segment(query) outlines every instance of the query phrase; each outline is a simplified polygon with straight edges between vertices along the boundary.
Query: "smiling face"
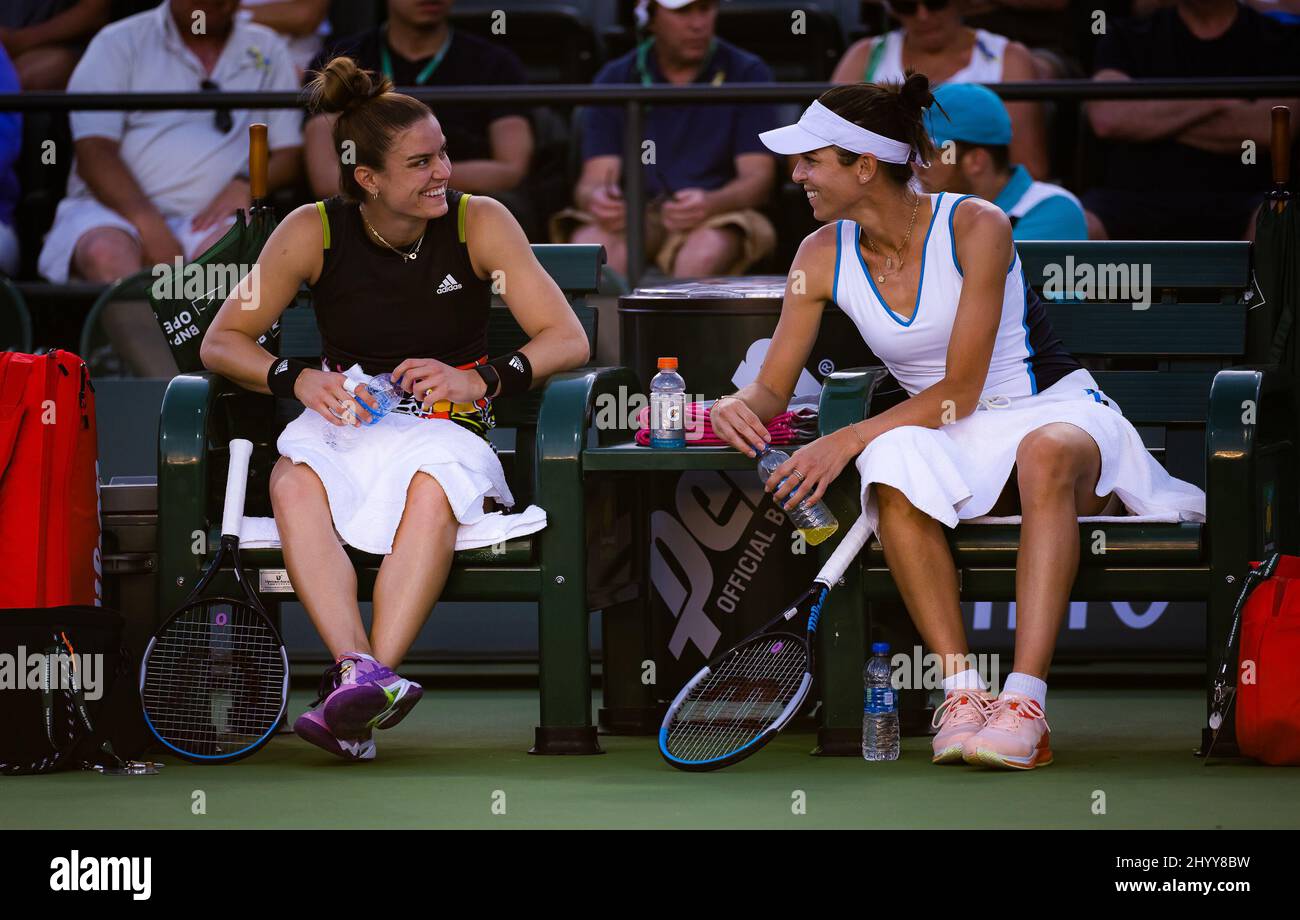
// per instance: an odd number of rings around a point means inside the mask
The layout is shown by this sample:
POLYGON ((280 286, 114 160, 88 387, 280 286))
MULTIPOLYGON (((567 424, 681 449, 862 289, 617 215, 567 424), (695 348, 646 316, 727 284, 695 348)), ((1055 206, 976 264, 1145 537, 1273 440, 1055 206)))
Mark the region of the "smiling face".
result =
POLYGON ((444 135, 436 118, 431 115, 415 122, 398 133, 387 153, 382 172, 358 166, 357 177, 364 187, 378 188, 380 200, 389 210, 412 218, 431 219, 443 216, 448 210, 445 195, 451 172, 451 164, 444 135))
POLYGON ((862 156, 848 166, 842 165, 834 147, 829 146, 798 155, 791 179, 805 190, 816 221, 825 222, 836 219, 861 198, 864 186, 859 180, 862 156))

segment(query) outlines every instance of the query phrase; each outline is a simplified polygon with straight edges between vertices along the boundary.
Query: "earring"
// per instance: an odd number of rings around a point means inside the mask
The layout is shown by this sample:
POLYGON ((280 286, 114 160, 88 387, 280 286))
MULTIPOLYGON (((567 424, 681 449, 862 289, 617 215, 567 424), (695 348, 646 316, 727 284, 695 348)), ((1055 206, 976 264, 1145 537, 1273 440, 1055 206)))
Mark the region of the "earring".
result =
POLYGON ((378 198, 378 194, 377 190, 371 192, 372 199, 376 199, 378 198))

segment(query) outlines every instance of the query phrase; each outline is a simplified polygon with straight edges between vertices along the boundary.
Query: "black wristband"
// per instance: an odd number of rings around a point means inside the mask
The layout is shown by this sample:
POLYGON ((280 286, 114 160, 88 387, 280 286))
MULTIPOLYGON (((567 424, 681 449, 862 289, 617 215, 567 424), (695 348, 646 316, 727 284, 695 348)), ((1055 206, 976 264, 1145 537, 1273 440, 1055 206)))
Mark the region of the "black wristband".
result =
POLYGON ((276 360, 271 366, 268 372, 266 383, 269 390, 278 397, 287 398, 295 398, 294 389, 296 380, 303 370, 312 369, 312 365, 308 362, 295 358, 282 358, 276 360))
POLYGON ((485 382, 486 388, 484 396, 491 399, 496 393, 497 387, 500 382, 500 376, 496 369, 490 364, 476 365, 473 369, 485 382))
POLYGON ((527 356, 519 351, 490 360, 487 364, 496 371, 500 379, 500 390, 497 396, 502 397, 527 392, 532 386, 532 368, 527 356))

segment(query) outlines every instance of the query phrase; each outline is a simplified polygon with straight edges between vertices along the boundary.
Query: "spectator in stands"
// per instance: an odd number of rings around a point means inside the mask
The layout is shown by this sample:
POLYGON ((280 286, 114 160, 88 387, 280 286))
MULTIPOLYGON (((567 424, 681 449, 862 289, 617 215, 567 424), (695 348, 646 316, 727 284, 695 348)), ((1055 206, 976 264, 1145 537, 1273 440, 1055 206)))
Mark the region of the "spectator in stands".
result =
POLYGON ((0 41, 17 72, 22 88, 27 91, 54 91, 63 90, 86 44, 109 20, 111 0, 5 0, 0 6, 0 41))
MULTIPOLYGON (((1281 101, 1296 108, 1296 100, 1208 99, 1088 102, 1087 111, 1094 133, 1107 143, 1103 180, 1082 195, 1092 238, 1139 239, 1240 239, 1253 226, 1252 215, 1270 183, 1269 154, 1270 108, 1281 101), (1255 163, 1243 162, 1243 143, 1249 140, 1256 144, 1255 163)), ((1182 0, 1145 18, 1113 22, 1096 50, 1094 80, 1109 81, 1154 78, 1202 78, 1268 76, 1300 73, 1300 29, 1283 25, 1234 0, 1182 0)), ((1300 128, 1300 119, 1292 119, 1292 132, 1300 128)))
POLYGON ((1009 216, 1014 240, 1063 240, 1088 238, 1083 208, 1075 196, 1059 186, 1033 180, 1025 168, 1010 161, 1009 148, 1013 137, 1011 120, 1001 99, 987 87, 976 84, 946 84, 933 92, 937 106, 926 110, 926 124, 937 151, 928 169, 914 161, 913 168, 928 193, 946 192, 975 195, 997 205, 1009 216))
POLYGON ((310 65, 322 48, 323 37, 329 34, 328 17, 330 0, 242 0, 238 14, 240 18, 266 26, 277 32, 287 44, 294 64, 301 76, 310 65))
POLYGON ((1023 44, 1029 49, 1035 65, 1038 79, 1054 79, 1079 75, 1075 61, 1078 55, 1080 39, 1089 31, 1066 19, 1071 15, 1069 0, 960 0, 959 6, 964 22, 971 27, 1002 35, 1023 44))
MULTIPOLYGON (((17 269, 19 261, 19 247, 14 222, 15 208, 20 196, 20 189, 14 167, 20 153, 22 137, 22 116, 15 112, 0 112, 0 273, 12 275, 17 269)), ((0 45, 0 93, 20 92, 19 77, 4 47, 0 45)))
MULTIPOLYGON (((200 255, 227 230, 236 209, 249 207, 248 125, 255 121, 268 123, 270 190, 294 184, 301 172, 300 114, 292 109, 261 111, 221 110, 83 111, 70 115, 76 153, 65 199, 61 201, 39 258, 39 273, 54 283, 65 282, 71 274, 90 281, 108 282, 136 272, 145 266, 200 255)), ((72 92, 128 92, 142 88, 163 91, 293 91, 299 86, 284 42, 269 28, 235 19, 236 0, 166 0, 157 7, 109 25, 92 40, 68 84, 72 92)), ((143 322, 131 336, 108 329, 116 347, 136 366, 149 358, 131 354, 129 338, 147 338, 171 357, 148 309, 132 311, 143 322)))
MULTIPOLYGON (((848 48, 831 77, 834 83, 902 83, 908 70, 926 74, 933 83, 993 83, 1038 80, 1039 71, 1027 47, 1004 36, 964 26, 959 8, 950 0, 889 0, 886 6, 902 26, 883 35, 860 40, 848 48)), ((1045 127, 1041 103, 1021 102, 1007 106, 1014 126, 1011 158, 1024 165, 1033 177, 1046 177, 1049 173, 1045 127)))
MULTIPOLYGON (((775 247, 775 231, 770 221, 757 210, 772 194, 776 164, 757 136, 777 123, 773 106, 726 103, 710 106, 653 106, 645 113, 645 137, 654 143, 653 163, 643 165, 646 194, 652 199, 645 215, 646 254, 663 271, 677 277, 741 273, 775 247)), ((715 36, 718 0, 639 0, 638 19, 651 34, 631 52, 606 64, 594 79, 596 84, 706 84, 771 82, 773 73, 761 59, 715 36)), ((560 212, 552 220, 552 240, 603 244, 615 271, 626 272, 626 208, 618 181, 626 157, 623 148, 624 117, 621 108, 601 106, 586 110, 582 132, 583 167, 574 194, 575 208, 560 212)), ((628 151, 636 163, 641 151, 628 151)))
MULTIPOLYGON (((399 87, 483 85, 516 86, 528 82, 522 62, 503 44, 452 27, 448 20, 453 0, 388 0, 388 20, 375 30, 328 43, 306 74, 308 80, 333 56, 350 56, 361 68, 380 72, 399 87)), ((533 240, 537 238, 538 222, 522 184, 532 159, 534 140, 526 106, 506 103, 486 105, 436 107, 438 120, 447 140, 449 155, 456 160, 456 189, 469 193, 490 195, 505 204, 533 240)), ((339 157, 332 140, 333 115, 314 115, 306 122, 305 139, 308 173, 313 194, 322 199, 339 194, 339 157)))

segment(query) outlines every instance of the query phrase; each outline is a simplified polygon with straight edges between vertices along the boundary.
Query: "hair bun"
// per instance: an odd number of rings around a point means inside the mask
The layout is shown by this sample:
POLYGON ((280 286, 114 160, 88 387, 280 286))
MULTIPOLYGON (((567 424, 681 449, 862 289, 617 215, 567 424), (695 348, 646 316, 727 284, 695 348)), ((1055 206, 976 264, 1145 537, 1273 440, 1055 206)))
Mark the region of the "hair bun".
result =
POLYGON ((922 111, 931 106, 935 100, 930 88, 929 78, 923 73, 909 71, 899 90, 899 101, 905 113, 911 118, 918 117, 922 111))
POLYGON ((360 68, 354 60, 346 56, 334 57, 323 66, 308 86, 309 103, 313 112, 328 113, 345 113, 353 111, 372 99, 392 90, 392 83, 388 78, 360 68))

